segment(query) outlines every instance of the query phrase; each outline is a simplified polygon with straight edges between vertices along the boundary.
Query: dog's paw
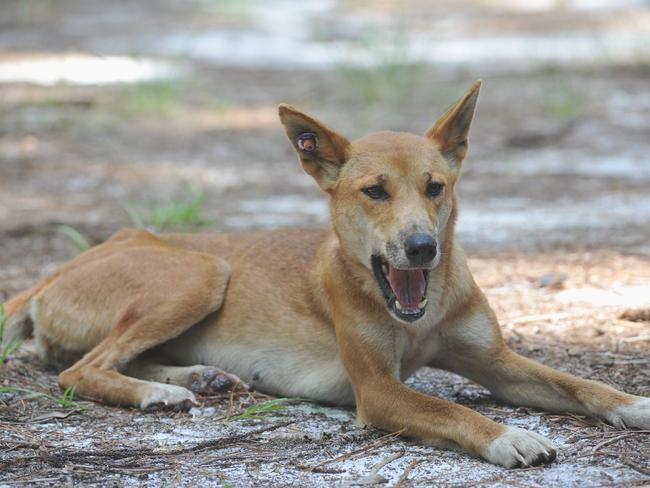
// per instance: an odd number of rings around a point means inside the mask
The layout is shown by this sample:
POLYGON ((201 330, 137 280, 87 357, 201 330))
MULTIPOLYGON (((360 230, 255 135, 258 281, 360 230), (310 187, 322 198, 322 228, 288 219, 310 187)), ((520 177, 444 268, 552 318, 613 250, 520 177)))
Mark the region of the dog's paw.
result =
POLYGON ((209 366, 203 366, 190 374, 189 385, 191 391, 195 393, 199 393, 208 395, 229 390, 236 388, 247 390, 248 386, 237 376, 226 372, 218 368, 209 366))
POLYGON ((614 408, 604 418, 614 426, 621 429, 630 428, 636 428, 646 430, 650 430, 650 398, 636 397, 632 403, 614 408))
POLYGON ((197 405, 196 399, 193 393, 187 389, 179 386, 163 384, 152 386, 141 402, 139 407, 143 410, 157 410, 161 409, 179 411, 186 411, 197 405))
POLYGON ((507 427, 507 431, 495 439, 489 444, 483 457, 493 463, 509 468, 522 468, 541 465, 552 462, 556 456, 556 450, 551 441, 538 434, 522 429, 514 427, 507 427))

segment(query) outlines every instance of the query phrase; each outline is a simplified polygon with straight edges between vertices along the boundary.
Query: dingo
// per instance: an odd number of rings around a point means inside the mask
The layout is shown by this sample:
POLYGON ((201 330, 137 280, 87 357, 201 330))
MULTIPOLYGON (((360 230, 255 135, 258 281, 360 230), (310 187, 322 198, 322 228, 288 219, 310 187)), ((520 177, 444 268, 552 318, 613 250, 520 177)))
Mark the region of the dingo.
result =
POLYGON ((303 167, 329 196, 331 223, 330 230, 282 230, 252 233, 155 235, 141 230, 122 230, 104 243, 84 253, 6 304, 9 320, 5 340, 34 334, 41 357, 63 370, 58 379, 63 389, 75 385, 78 396, 121 406, 187 408, 195 401, 194 393, 231 385, 237 375, 258 389, 271 394, 355 405, 359 420, 389 431, 399 431, 441 446, 457 446, 505 467, 527 467, 553 461, 557 453, 549 440, 535 433, 499 424, 467 408, 411 390, 401 382, 424 364, 452 371, 485 385, 499 399, 514 404, 602 417, 617 427, 650 428, 650 399, 626 394, 600 383, 570 376, 520 356, 505 346, 495 315, 472 277, 454 235, 457 208, 456 185, 468 147, 468 134, 480 87, 479 81, 422 136, 393 132, 374 133, 352 142, 312 117, 284 104, 278 113, 303 167))

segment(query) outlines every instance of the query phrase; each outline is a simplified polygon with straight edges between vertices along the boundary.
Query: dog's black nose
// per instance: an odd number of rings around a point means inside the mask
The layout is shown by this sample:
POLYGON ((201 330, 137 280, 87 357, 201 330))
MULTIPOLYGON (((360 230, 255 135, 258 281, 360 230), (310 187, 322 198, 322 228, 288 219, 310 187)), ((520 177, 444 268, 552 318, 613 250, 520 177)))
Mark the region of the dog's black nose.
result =
POLYGON ((430 263, 436 257, 436 242, 433 235, 422 233, 417 233, 408 237, 405 243, 405 252, 411 264, 423 266, 430 263))

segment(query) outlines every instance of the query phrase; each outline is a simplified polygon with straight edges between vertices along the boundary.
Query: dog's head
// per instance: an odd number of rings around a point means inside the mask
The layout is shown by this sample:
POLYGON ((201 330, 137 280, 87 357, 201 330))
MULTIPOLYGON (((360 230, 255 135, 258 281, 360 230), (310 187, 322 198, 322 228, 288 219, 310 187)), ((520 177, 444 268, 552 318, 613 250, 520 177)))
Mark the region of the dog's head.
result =
POLYGON ((341 249, 372 272, 384 297, 387 309, 397 319, 406 322, 414 322, 426 314, 426 291, 430 272, 441 262, 441 245, 453 225, 452 211, 455 203, 454 186, 460 174, 460 168, 468 148, 468 134, 481 84, 478 80, 457 103, 452 106, 422 136, 388 131, 371 134, 352 142, 315 119, 287 105, 279 106, 280 118, 304 168, 329 195, 332 225, 341 243, 341 249))

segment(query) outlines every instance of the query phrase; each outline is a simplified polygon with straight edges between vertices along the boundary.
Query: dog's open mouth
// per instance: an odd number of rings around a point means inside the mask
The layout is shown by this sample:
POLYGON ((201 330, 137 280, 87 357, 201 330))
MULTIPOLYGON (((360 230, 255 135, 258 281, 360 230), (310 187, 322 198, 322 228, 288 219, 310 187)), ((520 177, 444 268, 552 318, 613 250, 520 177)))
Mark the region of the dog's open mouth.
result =
POLYGON ((398 318, 404 321, 411 322, 416 321, 424 315, 427 303, 426 292, 430 270, 420 268, 404 270, 395 268, 379 255, 372 255, 371 262, 374 274, 385 297, 387 308, 398 318))

